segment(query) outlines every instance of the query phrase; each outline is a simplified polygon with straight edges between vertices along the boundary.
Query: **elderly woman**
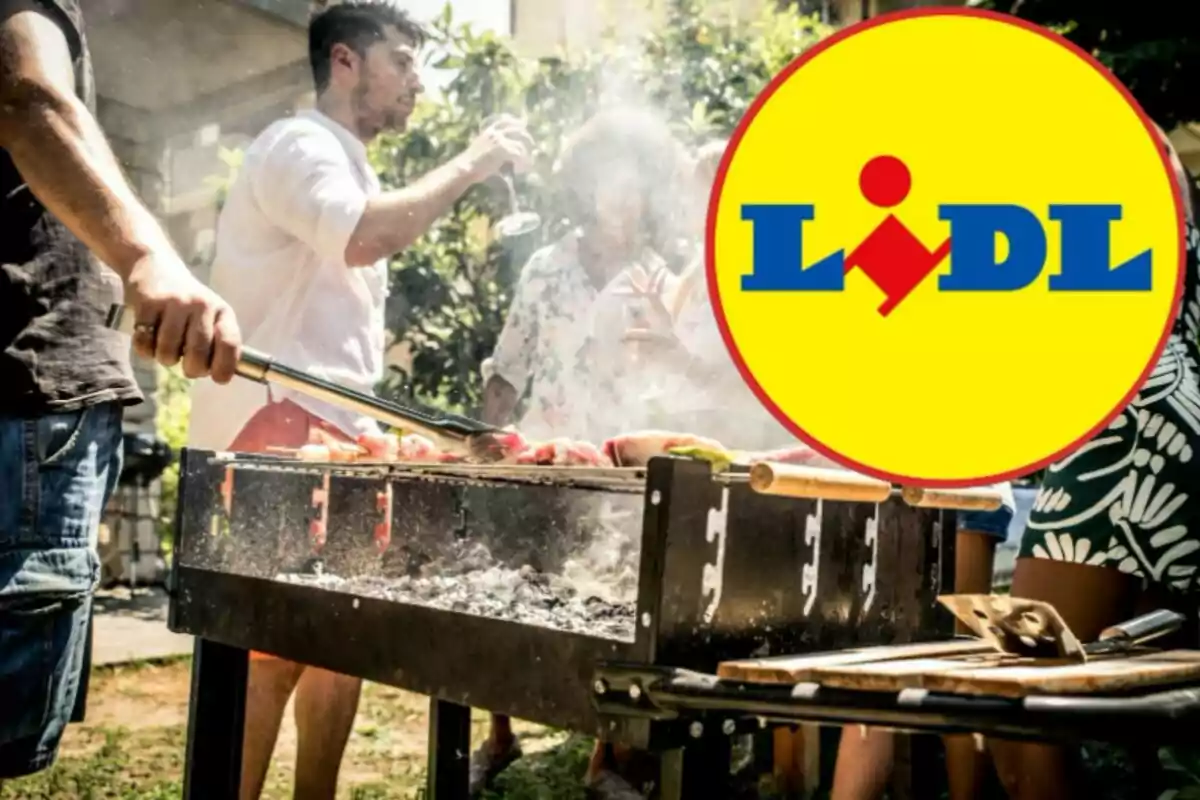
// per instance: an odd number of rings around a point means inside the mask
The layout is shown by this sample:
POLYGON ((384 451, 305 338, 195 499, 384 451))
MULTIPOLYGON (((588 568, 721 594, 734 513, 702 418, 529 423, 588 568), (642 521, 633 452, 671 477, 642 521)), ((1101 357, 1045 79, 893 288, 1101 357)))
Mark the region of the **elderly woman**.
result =
POLYGON ((672 278, 660 253, 667 247, 674 204, 672 189, 681 152, 667 127, 647 112, 619 109, 598 113, 567 141, 554 176, 563 196, 563 210, 572 227, 555 242, 535 253, 521 272, 506 321, 490 361, 485 390, 484 416, 493 423, 515 422, 528 438, 587 437, 584 420, 587 402, 582 374, 590 368, 579 356, 594 337, 596 319, 623 314, 628 289, 662 290, 672 278), (528 390, 528 399, 523 416, 514 420, 517 404, 528 390))
MULTIPOLYGON (((634 409, 621 405, 628 419, 616 419, 604 409, 629 363, 621 356, 620 332, 632 297, 666 291, 674 279, 661 254, 668 249, 676 206, 673 192, 682 152, 664 122, 641 110, 618 108, 596 114, 568 139, 555 172, 569 229, 556 241, 536 252, 521 272, 503 330, 485 369, 484 419, 496 425, 515 423, 529 440, 563 437, 600 441, 614 424, 638 426, 634 409), (522 397, 527 397, 522 415, 516 415, 522 397)), ((471 789, 474 796, 522 752, 507 717, 494 714, 489 739, 472 756, 471 789)), ((592 794, 612 800, 640 795, 607 768, 606 750, 598 744, 587 778, 592 794)))

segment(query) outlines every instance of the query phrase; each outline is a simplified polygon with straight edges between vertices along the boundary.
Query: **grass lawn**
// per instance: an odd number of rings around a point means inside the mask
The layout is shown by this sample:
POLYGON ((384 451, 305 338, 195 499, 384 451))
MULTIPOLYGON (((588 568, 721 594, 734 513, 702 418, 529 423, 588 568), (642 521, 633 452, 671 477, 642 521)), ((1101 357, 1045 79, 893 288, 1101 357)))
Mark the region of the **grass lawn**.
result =
MULTIPOLYGON (((69 727, 56 766, 42 773, 6 784, 0 791, 0 800, 163 800, 181 797, 191 659, 96 669, 92 675, 87 722, 69 727)), ((428 698, 368 682, 343 763, 338 800, 386 800, 418 797, 423 788, 428 698)), ((498 781, 496 800, 581 800, 584 796, 580 781, 591 745, 589 740, 516 721, 527 756, 498 781)), ((290 796, 296 743, 294 721, 288 708, 263 796, 264 800, 287 800, 290 796)), ((481 740, 486 729, 486 715, 478 711, 474 720, 474 737, 481 740)))

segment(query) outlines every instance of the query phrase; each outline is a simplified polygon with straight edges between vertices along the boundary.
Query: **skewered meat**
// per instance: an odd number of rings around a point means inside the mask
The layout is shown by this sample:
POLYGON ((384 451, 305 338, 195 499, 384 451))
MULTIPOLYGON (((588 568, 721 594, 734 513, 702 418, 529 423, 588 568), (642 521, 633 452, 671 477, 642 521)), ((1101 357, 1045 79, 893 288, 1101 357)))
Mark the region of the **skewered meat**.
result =
POLYGON ((396 461, 400 457, 401 447, 401 440, 394 434, 388 434, 380 432, 362 433, 357 438, 357 444, 362 448, 369 459, 385 461, 396 461))
POLYGON ((330 450, 327 446, 319 444, 306 444, 297 451, 297 457, 301 460, 319 462, 327 462, 331 460, 330 450))
POLYGON ((401 438, 398 453, 397 460, 404 461, 417 461, 430 460, 439 453, 436 444, 428 438, 418 434, 407 434, 401 438))
MULTIPOLYGON (((328 461, 335 462, 353 462, 365 451, 357 444, 345 441, 319 428, 311 428, 309 434, 309 444, 326 448, 328 452, 328 461)), ((311 451, 315 456, 316 451, 311 451)))
POLYGON ((724 446, 712 439, 690 434, 653 430, 647 430, 626 434, 609 439, 603 445, 603 453, 615 466, 645 466, 652 457, 666 454, 671 448, 690 446, 719 451, 725 450, 724 446))
POLYGON ((549 466, 611 466, 611 461, 600 450, 590 443, 561 438, 550 441, 530 444, 524 450, 507 459, 510 463, 549 466))
POLYGON ((490 435, 487 441, 488 445, 484 454, 487 461, 500 462, 510 462, 522 453, 529 449, 530 445, 520 433, 510 426, 502 431, 490 435))
MULTIPOLYGON (((307 461, 350 462, 363 458, 389 462, 461 463, 469 460, 469 456, 441 451, 431 439, 417 434, 397 435, 373 432, 360 434, 353 444, 319 428, 312 428, 309 435, 310 443, 297 452, 297 457, 307 461)), ((530 444, 518 431, 510 428, 492 435, 492 458, 487 460, 506 463, 548 466, 612 466, 612 460, 592 443, 563 438, 530 444)), ((677 441, 693 441, 688 436, 677 441)))
POLYGON ((568 465, 607 467, 613 465, 613 461, 591 442, 577 441, 572 441, 564 454, 565 458, 564 463, 568 465))

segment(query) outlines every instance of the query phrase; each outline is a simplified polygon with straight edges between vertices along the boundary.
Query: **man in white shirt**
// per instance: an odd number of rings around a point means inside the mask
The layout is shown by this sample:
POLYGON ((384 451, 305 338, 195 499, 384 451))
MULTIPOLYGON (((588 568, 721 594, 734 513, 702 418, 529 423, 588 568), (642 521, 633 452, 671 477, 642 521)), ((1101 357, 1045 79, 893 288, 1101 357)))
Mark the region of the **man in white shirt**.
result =
MULTIPOLYGON (((522 124, 508 116, 498 119, 458 156, 405 188, 384 193, 367 160, 367 144, 384 130, 403 130, 421 89, 416 54, 426 38, 423 29, 387 0, 349 0, 317 14, 309 25, 310 56, 317 92, 316 108, 272 124, 249 146, 218 223, 212 287, 225 295, 241 321, 244 343, 286 363, 369 393, 383 374, 387 259, 413 243, 473 185, 491 176, 506 162, 524 170, 532 145, 522 124)), ((357 679, 253 653, 248 688, 241 799, 254 800, 261 792, 286 704, 294 691, 298 739, 295 798, 333 798, 341 759, 355 716, 361 684, 357 679)), ((194 386, 189 446, 215 450, 261 451, 270 446, 302 447, 313 427, 345 440, 378 428, 373 421, 299 395, 242 381, 218 388, 205 381, 194 386)))

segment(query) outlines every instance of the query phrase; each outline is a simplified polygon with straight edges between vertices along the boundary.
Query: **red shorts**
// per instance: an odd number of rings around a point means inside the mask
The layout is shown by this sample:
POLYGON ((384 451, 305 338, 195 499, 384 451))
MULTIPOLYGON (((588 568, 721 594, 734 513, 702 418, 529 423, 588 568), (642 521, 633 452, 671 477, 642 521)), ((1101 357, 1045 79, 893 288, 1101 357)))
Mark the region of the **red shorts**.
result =
POLYGON ((318 428, 340 440, 351 441, 340 429, 313 415, 294 402, 286 399, 278 402, 271 402, 256 412, 226 449, 234 452, 263 453, 270 452, 270 447, 299 448, 309 443, 310 428, 318 428))
MULTIPOLYGON (((227 449, 234 452, 267 453, 271 447, 300 448, 309 442, 310 429, 318 428, 340 440, 352 441, 338 429, 288 399, 277 402, 272 402, 260 409, 247 423, 227 449)), ((251 650, 250 659, 273 659, 277 657, 251 650)))

